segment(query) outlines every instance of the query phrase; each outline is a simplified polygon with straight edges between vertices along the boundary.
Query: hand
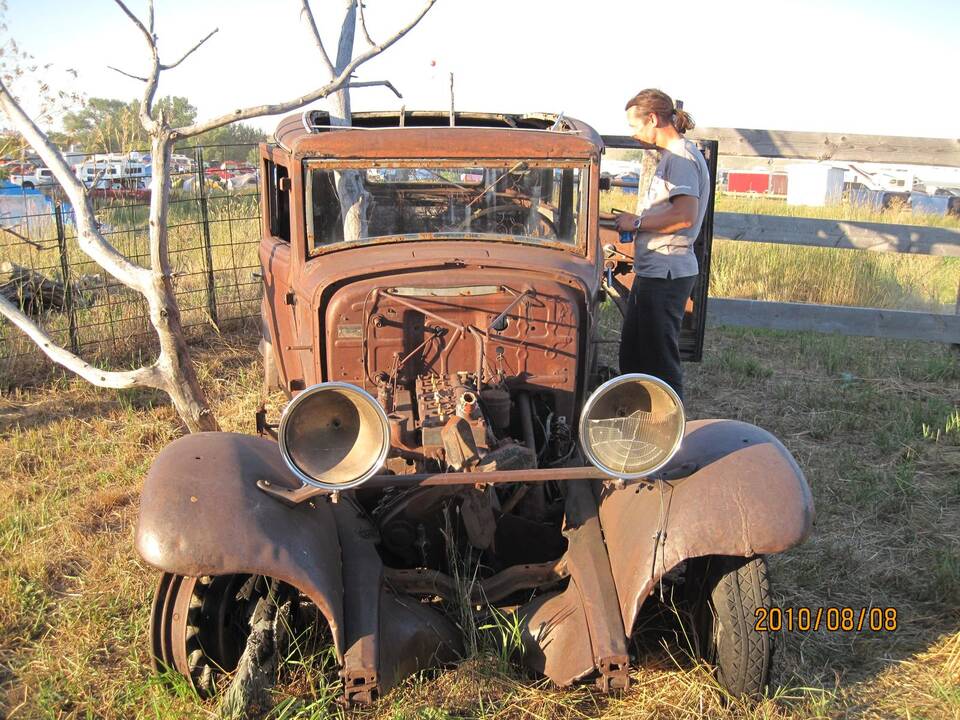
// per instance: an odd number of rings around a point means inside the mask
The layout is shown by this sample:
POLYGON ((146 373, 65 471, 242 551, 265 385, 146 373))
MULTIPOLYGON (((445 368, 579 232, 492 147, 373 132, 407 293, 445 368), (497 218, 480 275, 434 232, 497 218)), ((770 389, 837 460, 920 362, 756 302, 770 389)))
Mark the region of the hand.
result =
POLYGON ((618 231, 623 232, 631 232, 636 231, 635 222, 639 216, 626 212, 622 212, 617 215, 615 221, 615 226, 618 231))

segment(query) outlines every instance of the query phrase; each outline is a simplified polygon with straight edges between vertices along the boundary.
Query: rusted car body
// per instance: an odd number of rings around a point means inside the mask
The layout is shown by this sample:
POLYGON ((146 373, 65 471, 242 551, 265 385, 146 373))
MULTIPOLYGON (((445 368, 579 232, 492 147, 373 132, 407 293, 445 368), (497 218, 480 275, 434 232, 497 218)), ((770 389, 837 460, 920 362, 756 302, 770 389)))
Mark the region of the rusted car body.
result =
MULTIPOLYGON (((630 640, 641 608, 658 586, 686 587, 692 616, 710 611, 714 589, 805 538, 814 512, 805 476, 780 441, 759 427, 728 420, 685 421, 679 400, 655 378, 614 375, 599 362, 601 300, 630 281, 630 245, 620 245, 610 217, 599 212, 603 139, 582 122, 546 115, 359 113, 350 128, 329 128, 325 114, 314 111, 282 121, 274 145, 261 146, 264 383, 292 397, 278 429, 258 415, 261 436, 209 432, 180 438, 160 453, 145 482, 136 542, 141 557, 164 573, 152 608, 151 643, 156 665, 174 667, 204 692, 235 665, 243 646, 252 605, 280 582, 317 608, 317 621, 328 624, 348 701, 369 701, 417 669, 449 661, 462 652, 461 631, 449 617, 449 603, 495 606, 516 614, 523 628, 523 663, 562 685, 593 675, 605 690, 629 684, 630 640), (654 429, 629 424, 631 434, 652 433, 646 465, 624 443, 625 419, 655 417, 654 429)), ((768 638, 752 639, 766 670, 747 680, 725 665, 723 643, 731 621, 716 613, 693 629, 706 634, 704 655, 719 665, 721 681, 735 692, 758 692, 770 667, 768 638)), ((704 271, 688 309, 683 348, 688 357, 700 354, 712 213, 698 245, 704 271)))

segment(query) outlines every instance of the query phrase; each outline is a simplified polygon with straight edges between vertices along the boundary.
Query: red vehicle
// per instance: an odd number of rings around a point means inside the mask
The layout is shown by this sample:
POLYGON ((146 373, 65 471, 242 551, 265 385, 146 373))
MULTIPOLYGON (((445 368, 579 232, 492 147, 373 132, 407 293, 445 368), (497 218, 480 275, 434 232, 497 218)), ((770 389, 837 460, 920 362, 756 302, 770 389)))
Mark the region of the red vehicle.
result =
POLYGON ((256 168, 246 163, 242 163, 234 161, 226 161, 215 167, 209 167, 204 170, 205 174, 209 177, 216 177, 222 180, 227 180, 239 175, 246 175, 256 172, 256 168))
MULTIPOLYGON (((764 556, 801 543, 812 525, 812 500, 804 475, 781 442, 761 428, 727 419, 686 421, 682 404, 667 383, 650 375, 618 375, 600 362, 598 327, 604 295, 630 279, 629 246, 618 246, 611 216, 599 213, 600 159, 607 144, 588 124, 551 115, 455 114, 398 112, 355 114, 353 127, 330 129, 327 115, 314 111, 282 121, 274 145, 261 145, 264 382, 291 397, 277 426, 257 414, 262 436, 206 432, 177 439, 157 456, 144 485, 136 543, 142 557, 162 572, 151 616, 151 651, 157 667, 173 667, 204 693, 238 662, 255 608, 290 597, 302 611, 296 620, 327 628, 349 702, 367 702, 416 670, 447 661, 463 651, 460 632, 444 611, 446 601, 508 612, 522 632, 522 663, 562 686, 592 676, 604 690, 629 684, 629 639, 643 607, 673 597, 697 653, 716 666, 720 681, 734 694, 758 695, 769 681, 770 636, 755 630, 755 614, 771 602, 764 556)), ((712 214, 697 245, 704 274, 690 302, 682 349, 693 360, 701 350, 712 214)))

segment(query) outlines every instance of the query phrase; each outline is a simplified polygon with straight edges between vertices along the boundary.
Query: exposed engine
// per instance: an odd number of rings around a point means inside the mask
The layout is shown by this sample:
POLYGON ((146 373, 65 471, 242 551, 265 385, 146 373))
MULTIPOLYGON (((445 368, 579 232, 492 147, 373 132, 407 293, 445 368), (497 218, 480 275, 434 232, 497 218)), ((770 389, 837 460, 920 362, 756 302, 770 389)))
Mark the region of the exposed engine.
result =
POLYGON ((483 487, 483 473, 498 470, 523 470, 562 464, 574 454, 575 444, 566 418, 555 414, 548 399, 525 391, 511 393, 506 383, 480 384, 475 374, 462 370, 446 376, 432 373, 415 377, 412 392, 380 378, 377 399, 387 412, 391 435, 392 455, 386 462, 386 470, 399 474, 418 472, 469 472, 477 476, 476 486, 422 488, 381 493, 370 510, 380 529, 383 548, 404 565, 434 567, 443 564, 445 524, 453 521, 449 513, 453 509, 471 546, 488 554, 487 564, 538 562, 564 545, 555 521, 562 511, 559 488, 554 484, 524 484, 483 487), (535 536, 540 538, 534 553, 524 551, 534 546, 519 540, 535 536))

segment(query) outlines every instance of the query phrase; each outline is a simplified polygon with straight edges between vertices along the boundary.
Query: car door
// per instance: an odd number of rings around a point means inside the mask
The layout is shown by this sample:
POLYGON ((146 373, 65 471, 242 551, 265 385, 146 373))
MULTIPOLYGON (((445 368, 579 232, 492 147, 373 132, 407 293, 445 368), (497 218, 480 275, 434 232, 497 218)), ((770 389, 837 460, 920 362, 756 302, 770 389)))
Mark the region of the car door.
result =
POLYGON ((294 314, 294 296, 291 285, 292 257, 290 203, 291 182, 287 166, 265 157, 261 199, 263 211, 262 236, 259 250, 263 284, 262 317, 269 334, 281 387, 289 394, 303 388, 303 370, 299 352, 289 351, 298 344, 298 335, 294 314))
MULTIPOLYGON (((701 361, 706 318, 713 232, 715 194, 712 190, 702 227, 694 245, 694 250, 699 266, 699 275, 687 304, 679 341, 681 359, 696 362, 701 361)), ((617 278, 626 289, 633 283, 632 260, 632 246, 621 245, 613 227, 614 217, 613 210, 635 212, 637 186, 649 182, 649 173, 637 173, 641 177, 617 181, 616 177, 605 178, 602 183, 600 223, 601 243, 605 245, 614 245, 617 250, 616 258, 625 262, 619 263, 617 278), (620 207, 628 203, 632 203, 631 207, 620 207), (626 196, 615 194, 618 190, 626 196)), ((716 187, 718 144, 716 140, 698 140, 697 145, 704 156, 710 175, 710 186, 713 191, 716 187)), ((628 136, 602 136, 608 156, 610 150, 640 150, 646 153, 653 153, 644 144, 628 136)), ((651 158, 647 158, 644 167, 649 167, 651 158)))

